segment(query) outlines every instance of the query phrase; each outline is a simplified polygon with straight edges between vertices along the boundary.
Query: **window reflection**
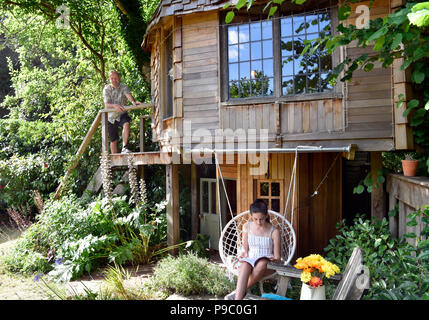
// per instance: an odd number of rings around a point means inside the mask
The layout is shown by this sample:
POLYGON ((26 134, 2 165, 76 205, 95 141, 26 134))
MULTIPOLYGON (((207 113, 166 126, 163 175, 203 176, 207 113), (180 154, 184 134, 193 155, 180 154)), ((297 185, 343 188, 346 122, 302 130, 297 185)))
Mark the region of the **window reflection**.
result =
POLYGON ((280 18, 280 25, 281 31, 279 36, 280 46, 279 56, 273 50, 274 37, 272 20, 265 20, 232 26, 228 26, 228 52, 229 98, 241 98, 274 95, 274 59, 281 59, 280 80, 283 95, 333 91, 332 87, 327 80, 332 69, 332 57, 322 48, 317 49, 311 56, 308 51, 302 57, 301 55, 307 44, 306 41, 311 41, 316 45, 318 39, 324 37, 331 32, 331 20, 329 10, 319 11, 280 18))
POLYGON ((228 27, 228 36, 233 38, 228 40, 229 84, 229 98, 242 98, 254 96, 274 95, 274 75, 273 52, 272 27, 272 21, 265 21, 255 22, 238 26, 232 26, 228 27))
POLYGON ((300 56, 307 44, 303 40, 309 41, 313 39, 312 46, 317 44, 315 40, 325 36, 331 32, 331 20, 329 12, 327 11, 309 13, 295 16, 282 18, 280 23, 281 29, 282 76, 282 95, 332 91, 333 88, 329 84, 327 80, 328 73, 332 68, 332 58, 324 50, 319 48, 311 55, 307 53, 302 56, 300 56))

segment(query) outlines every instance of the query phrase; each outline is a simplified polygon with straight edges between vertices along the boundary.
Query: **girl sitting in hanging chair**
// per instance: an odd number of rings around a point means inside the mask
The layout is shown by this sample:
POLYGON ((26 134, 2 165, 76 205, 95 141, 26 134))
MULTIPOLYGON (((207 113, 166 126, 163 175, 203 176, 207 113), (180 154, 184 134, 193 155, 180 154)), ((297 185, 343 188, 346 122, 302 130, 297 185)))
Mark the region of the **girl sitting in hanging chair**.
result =
POLYGON ((240 300, 244 298, 247 291, 252 285, 258 282, 263 278, 274 272, 273 270, 268 270, 267 265, 269 261, 278 262, 281 258, 281 238, 279 230, 271 224, 267 207, 263 200, 257 199, 251 204, 250 209, 251 220, 243 225, 242 251, 238 258, 240 265, 236 290, 226 296, 225 299, 232 300, 240 300))

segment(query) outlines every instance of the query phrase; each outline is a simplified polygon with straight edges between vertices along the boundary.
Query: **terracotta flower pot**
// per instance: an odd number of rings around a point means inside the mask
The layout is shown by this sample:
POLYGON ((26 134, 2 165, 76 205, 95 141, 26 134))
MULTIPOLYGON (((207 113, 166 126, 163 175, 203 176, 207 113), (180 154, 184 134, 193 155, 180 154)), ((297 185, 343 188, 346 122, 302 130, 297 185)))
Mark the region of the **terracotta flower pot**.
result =
POLYGON ((400 160, 402 161, 402 165, 404 176, 415 176, 418 168, 419 162, 419 160, 400 160))

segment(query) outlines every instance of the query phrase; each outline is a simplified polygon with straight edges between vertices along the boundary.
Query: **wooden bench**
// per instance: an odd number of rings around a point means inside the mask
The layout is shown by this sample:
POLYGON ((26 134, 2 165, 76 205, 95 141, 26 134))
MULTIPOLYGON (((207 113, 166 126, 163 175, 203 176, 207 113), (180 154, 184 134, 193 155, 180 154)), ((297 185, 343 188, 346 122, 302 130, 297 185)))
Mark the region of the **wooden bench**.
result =
MULTIPOLYGON (((355 247, 350 257, 345 270, 343 274, 333 276, 329 279, 339 282, 333 297, 333 300, 360 300, 361 297, 366 286, 362 281, 367 279, 360 277, 366 277, 363 273, 363 266, 362 262, 363 250, 359 247, 355 247)), ((302 272, 292 266, 275 263, 268 263, 268 269, 276 270, 279 277, 276 295, 286 296, 286 293, 289 282, 291 278, 300 278, 302 272)), ((252 300, 257 298, 253 295, 248 298, 252 300)))

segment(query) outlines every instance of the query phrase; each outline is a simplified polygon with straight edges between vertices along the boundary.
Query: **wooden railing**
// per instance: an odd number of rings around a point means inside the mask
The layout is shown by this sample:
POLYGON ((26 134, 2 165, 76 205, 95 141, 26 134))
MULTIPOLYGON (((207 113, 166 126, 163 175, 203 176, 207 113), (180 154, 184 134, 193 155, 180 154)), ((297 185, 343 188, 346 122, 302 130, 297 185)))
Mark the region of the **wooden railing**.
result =
MULTIPOLYGON (((407 225, 407 216, 412 213, 429 205, 429 177, 406 177, 400 174, 389 174, 387 180, 387 191, 389 194, 389 210, 395 210, 398 212, 393 216, 389 217, 389 225, 392 236, 396 237, 400 237, 408 233, 415 233, 418 238, 425 225, 420 216, 416 219, 417 223, 415 226, 407 225)), ((409 238, 408 242, 415 245, 416 238, 413 239, 409 238)))
MULTIPOLYGON (((109 112, 114 112, 114 109, 102 109, 98 111, 98 112, 91 126, 83 140, 71 164, 68 168, 63 178, 58 187, 54 196, 55 199, 58 199, 61 194, 64 184, 67 180, 71 173, 73 169, 75 169, 79 162, 84 152, 88 146, 100 123, 102 124, 102 152, 109 152, 108 131, 107 127, 108 115, 109 112)), ((140 142, 141 152, 144 148, 144 127, 143 120, 148 116, 144 116, 140 118, 140 142)), ((152 107, 152 104, 142 104, 135 106, 125 106, 126 111, 139 110, 152 107)))

